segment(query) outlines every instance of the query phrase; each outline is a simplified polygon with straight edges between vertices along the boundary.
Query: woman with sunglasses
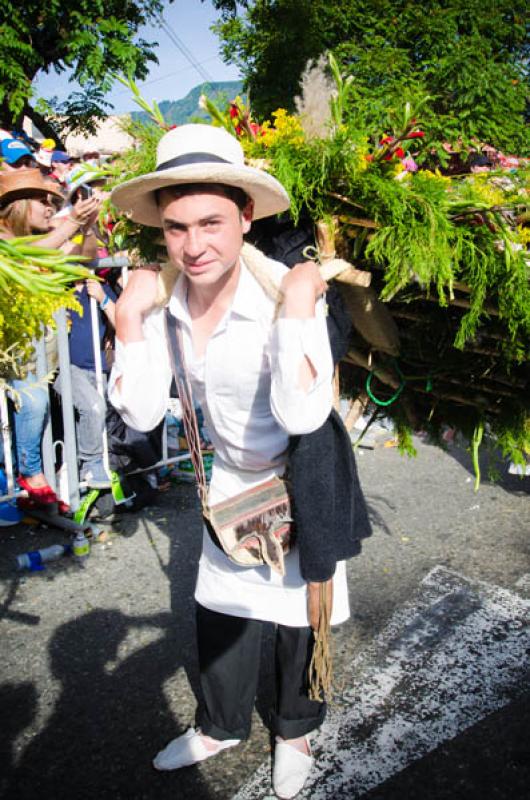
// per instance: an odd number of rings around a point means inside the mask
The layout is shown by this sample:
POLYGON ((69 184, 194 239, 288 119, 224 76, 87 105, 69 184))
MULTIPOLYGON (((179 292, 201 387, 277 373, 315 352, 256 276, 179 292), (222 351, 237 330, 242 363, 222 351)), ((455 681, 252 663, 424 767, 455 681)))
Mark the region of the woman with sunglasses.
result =
POLYGON ((89 254, 88 242, 84 242, 82 248, 70 241, 79 232, 84 233, 84 240, 92 237, 92 227, 96 219, 100 204, 97 198, 79 199, 71 208, 68 214, 60 218, 55 225, 54 218, 57 208, 57 202, 62 204, 63 196, 57 184, 44 178, 38 169, 17 171, 0 175, 0 238, 9 238, 34 234, 43 236, 39 242, 39 247, 59 248, 68 253, 78 253, 89 254))

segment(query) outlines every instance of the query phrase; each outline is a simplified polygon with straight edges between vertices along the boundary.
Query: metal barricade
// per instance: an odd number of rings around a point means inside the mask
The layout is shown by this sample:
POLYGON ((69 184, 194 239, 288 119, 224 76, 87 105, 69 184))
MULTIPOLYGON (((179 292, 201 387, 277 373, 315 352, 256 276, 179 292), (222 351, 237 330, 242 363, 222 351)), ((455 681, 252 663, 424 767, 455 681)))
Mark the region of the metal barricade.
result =
MULTIPOLYGON (((61 376, 61 409, 64 439, 53 441, 51 419, 49 414, 43 434, 41 447, 44 473, 49 484, 61 500, 70 506, 75 513, 80 504, 81 490, 87 487, 79 479, 75 416, 72 392, 67 315, 66 309, 62 308, 55 315, 59 363, 59 372, 61 376), (61 480, 56 474, 57 452, 60 447, 62 453, 61 480)), ((7 494, 0 497, 0 502, 16 497, 13 455, 13 439, 8 410, 8 402, 5 389, 0 389, 0 412, 7 490, 7 494)), ((95 358, 97 391, 106 402, 99 335, 99 310, 96 298, 90 298, 90 309, 92 336, 95 358)), ((162 459, 148 468, 134 470, 126 474, 138 474, 173 465, 190 457, 188 452, 169 457, 167 429, 167 419, 165 419, 162 434, 162 459)), ((49 373, 44 338, 34 343, 35 347, 38 380, 43 381, 49 373)), ((121 269, 123 286, 127 284, 129 261, 125 258, 111 258, 100 259, 98 268, 121 269)), ((102 443, 103 460, 105 468, 109 472, 108 434, 104 427, 102 443)), ((168 411, 170 406, 168 397, 168 411)))

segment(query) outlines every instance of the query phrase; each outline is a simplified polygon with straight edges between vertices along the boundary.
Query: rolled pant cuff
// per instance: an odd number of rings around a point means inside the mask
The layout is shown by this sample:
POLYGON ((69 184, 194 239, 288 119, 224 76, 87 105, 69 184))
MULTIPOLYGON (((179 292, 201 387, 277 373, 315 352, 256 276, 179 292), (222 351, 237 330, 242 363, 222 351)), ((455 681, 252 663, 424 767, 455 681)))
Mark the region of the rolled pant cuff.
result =
POLYGON ((229 731, 218 726, 210 720, 205 712, 198 711, 196 717, 196 727, 200 728, 202 733, 215 739, 221 741, 233 739, 247 740, 250 734, 250 729, 246 729, 240 728, 233 731, 229 731))
POLYGON ((271 729, 272 733, 279 736, 284 739, 292 739, 297 738, 309 733, 319 727, 323 722, 326 716, 327 706, 323 703, 319 714, 314 717, 299 719, 286 719, 281 717, 274 712, 271 715, 271 729))

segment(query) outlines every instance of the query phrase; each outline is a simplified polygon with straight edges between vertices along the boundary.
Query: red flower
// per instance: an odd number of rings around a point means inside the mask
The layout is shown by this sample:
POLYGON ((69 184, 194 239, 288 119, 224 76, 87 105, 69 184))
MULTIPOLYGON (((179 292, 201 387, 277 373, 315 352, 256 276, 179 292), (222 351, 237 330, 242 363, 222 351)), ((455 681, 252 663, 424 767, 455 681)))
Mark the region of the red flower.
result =
POLYGON ((372 162, 374 158, 373 154, 368 154, 366 155, 365 156, 365 160, 369 162, 372 162))
POLYGON ((413 131, 406 136, 407 139, 422 138, 425 136, 425 132, 421 131, 413 131))
POLYGON ((397 158, 402 159, 405 155, 404 151, 401 147, 397 147, 395 151, 384 156, 384 160, 389 161, 393 159, 393 158, 397 158))
POLYGON ((243 133, 243 129, 241 125, 237 125, 235 128, 235 131, 238 136, 241 136, 243 133))
POLYGON ((382 138, 379 143, 381 145, 389 144, 393 142, 394 141, 394 137, 390 136, 386 136, 382 138))
POLYGON ((231 118, 233 119, 239 116, 239 109, 237 105, 233 103, 230 104, 230 109, 229 113, 231 118))

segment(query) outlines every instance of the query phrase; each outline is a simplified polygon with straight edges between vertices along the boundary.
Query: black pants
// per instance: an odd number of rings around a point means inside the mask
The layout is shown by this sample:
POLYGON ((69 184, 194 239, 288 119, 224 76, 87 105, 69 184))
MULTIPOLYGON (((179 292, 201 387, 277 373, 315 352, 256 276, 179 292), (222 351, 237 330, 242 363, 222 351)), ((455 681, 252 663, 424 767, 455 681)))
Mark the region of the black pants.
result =
MULTIPOLYGON (((257 689, 263 622, 214 612, 197 604, 197 624, 200 676, 204 702, 198 709, 196 723, 204 733, 216 739, 246 739, 250 734, 251 717, 257 689)), ((309 627, 299 628, 276 625, 276 679, 277 685, 275 709, 271 712, 271 728, 273 733, 287 739, 302 736, 319 726, 325 718, 326 703, 309 700, 307 692, 307 672, 313 650, 313 634, 309 627)))

